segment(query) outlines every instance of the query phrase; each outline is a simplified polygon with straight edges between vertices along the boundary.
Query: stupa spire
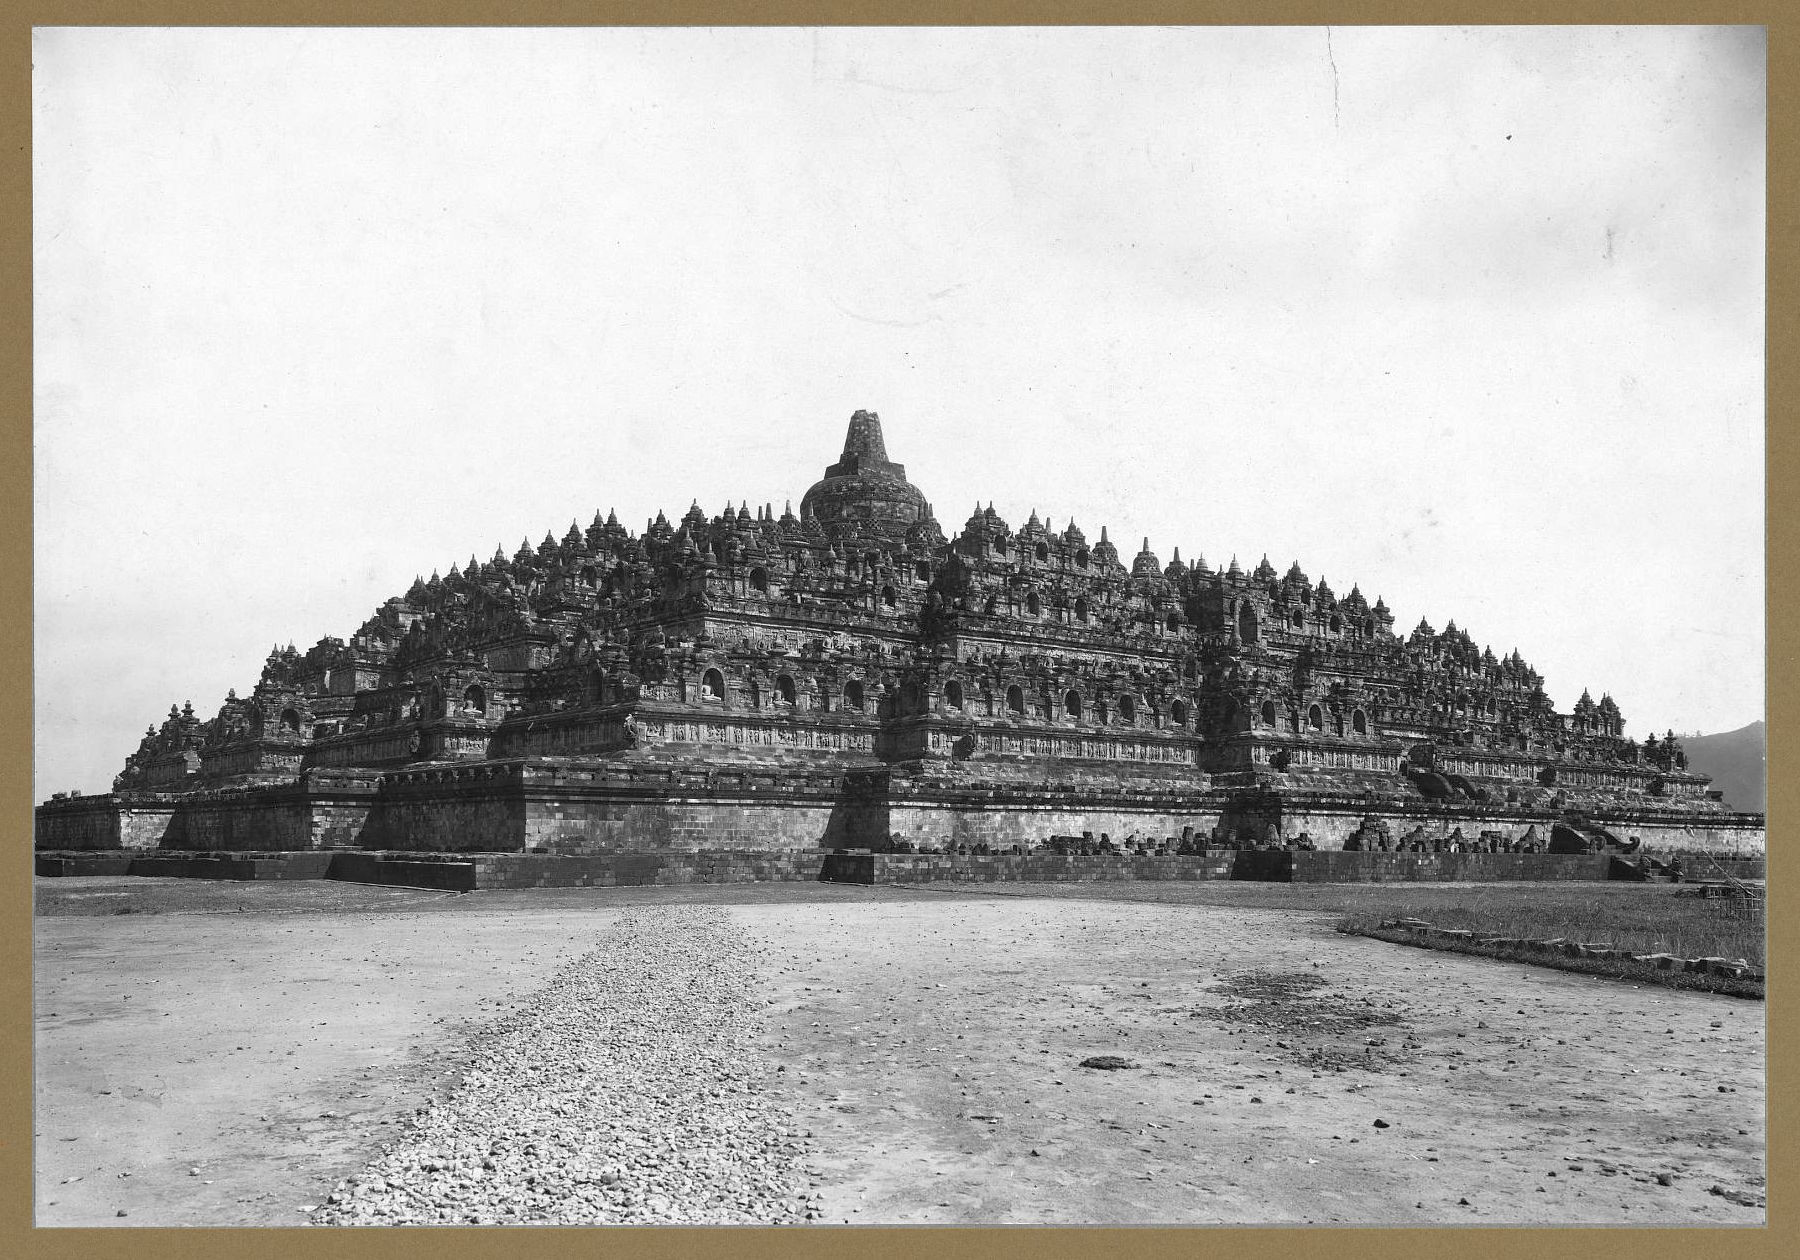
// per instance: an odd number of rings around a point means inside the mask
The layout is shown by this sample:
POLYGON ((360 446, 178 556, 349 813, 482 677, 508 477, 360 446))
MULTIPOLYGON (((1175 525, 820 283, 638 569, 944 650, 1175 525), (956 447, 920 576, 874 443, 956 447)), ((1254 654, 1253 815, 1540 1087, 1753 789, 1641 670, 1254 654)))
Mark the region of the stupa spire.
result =
POLYGON ((861 465, 889 463, 878 413, 859 409, 850 417, 841 460, 848 461, 854 457, 861 465))

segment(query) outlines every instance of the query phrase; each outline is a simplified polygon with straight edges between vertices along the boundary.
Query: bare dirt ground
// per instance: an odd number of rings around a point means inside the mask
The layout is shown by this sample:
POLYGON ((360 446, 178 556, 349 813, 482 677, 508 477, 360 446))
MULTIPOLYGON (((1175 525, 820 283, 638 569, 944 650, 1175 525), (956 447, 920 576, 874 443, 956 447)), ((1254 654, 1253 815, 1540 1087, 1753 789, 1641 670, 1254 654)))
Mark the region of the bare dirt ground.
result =
POLYGON ((1033 895, 1029 887, 906 890, 784 885, 444 894, 340 885, 223 885, 129 878, 41 880, 36 936, 37 1220, 41 1225, 294 1224, 443 1083, 478 1025, 585 951, 621 904, 701 902, 724 905, 783 960, 767 979, 774 1092, 815 1135, 828 1223, 1763 1223, 1763 1006, 1751 1001, 1649 988, 1337 935, 1334 912, 1270 909, 1266 889, 1158 890, 1152 900, 1033 895), (1101 1054, 1137 1065, 1108 1071, 1078 1065, 1101 1054), (124 893, 135 914, 96 911, 124 893))
POLYGON ((874 906, 741 907, 733 913, 784 948, 779 1032, 796 1085, 823 1113, 825 1220, 914 1223, 1759 1223, 1763 1222, 1762 1004, 1631 985, 1487 960, 1428 953, 1338 934, 1315 912, 1011 896, 957 889, 874 906), (1140 1065, 1106 1072, 1078 1065, 1105 1054, 1140 1065))
POLYGON ((220 882, 134 877, 37 879, 34 933, 35 1109, 35 1221, 41 1225, 295 1225, 425 1102, 453 1081, 466 1040, 508 1004, 542 986, 560 966, 585 953, 622 904, 763 899, 866 900, 867 890, 803 885, 598 890, 558 889, 459 895, 321 881, 220 882))
MULTIPOLYGON (((35 928, 36 1114, 36 1221, 42 1225, 216 1225, 302 1222, 297 1206, 317 1203, 332 1180, 360 1165, 371 1146, 429 1096, 454 1061, 457 1042, 515 990, 537 987, 597 929, 601 915, 424 914, 401 911, 437 899, 432 895, 379 889, 387 909, 280 913, 199 912, 40 918, 35 928)), ((178 892, 234 899, 243 889, 225 885, 178 892)), ((306 900, 322 891, 315 885, 296 890, 306 900)), ((129 888, 135 898, 163 891, 129 888)))

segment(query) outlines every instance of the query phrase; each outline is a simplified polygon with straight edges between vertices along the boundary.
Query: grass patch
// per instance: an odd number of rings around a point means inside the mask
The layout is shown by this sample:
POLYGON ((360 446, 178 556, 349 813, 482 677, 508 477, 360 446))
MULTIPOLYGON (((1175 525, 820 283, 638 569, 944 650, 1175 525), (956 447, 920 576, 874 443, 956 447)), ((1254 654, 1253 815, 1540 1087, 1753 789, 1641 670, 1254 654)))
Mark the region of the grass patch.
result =
MULTIPOLYGON (((1339 931, 1411 944, 1421 943, 1409 933, 1380 933, 1376 927, 1383 919, 1418 918, 1441 928, 1517 938, 1602 943, 1637 953, 1742 959, 1758 970, 1767 970, 1762 909, 1736 901, 1676 896, 1685 885, 1589 881, 1548 882, 1324 884, 1227 881, 1110 881, 1104 882, 910 885, 906 888, 937 895, 1119 901, 1306 912, 1332 916, 1339 931)), ((1443 948, 1639 982, 1762 998, 1762 982, 1663 970, 1643 964, 1512 951, 1504 954, 1491 947, 1444 943, 1443 948)))
POLYGON ((1666 952, 1687 957, 1716 956, 1742 958, 1761 969, 1765 960, 1762 915, 1736 902, 1675 896, 1684 885, 1592 881, 1459 883, 1262 883, 1235 881, 1116 881, 1096 882, 905 886, 936 895, 1123 901, 1310 912, 1373 923, 1382 918, 1418 917, 1439 927, 1519 937, 1605 942, 1640 953, 1666 952))
POLYGON ((1635 960, 1592 958, 1521 950, 1511 947, 1480 942, 1422 938, 1402 929, 1381 928, 1377 925, 1352 926, 1349 920, 1339 928, 1346 933, 1419 947, 1532 964, 1555 969, 1677 989, 1684 989, 1762 1000, 1766 994, 1763 980, 1661 969, 1635 960))
POLYGON ((1393 886, 1371 904, 1347 908, 1339 929, 1365 935, 1383 918, 1416 917, 1442 929, 1471 931, 1477 934, 1541 940, 1552 939, 1606 944, 1638 954, 1667 953, 1685 958, 1714 957, 1744 960, 1761 971, 1765 963, 1764 921, 1760 906, 1734 900, 1677 897, 1673 886, 1637 886, 1622 896, 1610 891, 1602 895, 1536 884, 1527 898, 1494 886, 1459 887, 1456 896, 1419 898, 1393 886))
POLYGON ((1676 896, 1677 886, 1653 885, 1554 886, 1530 885, 1523 897, 1518 886, 1482 885, 1412 890, 1390 886, 1345 911, 1337 927, 1343 933, 1662 986, 1762 999, 1766 991, 1762 980, 1671 970, 1629 959, 1576 957, 1466 939, 1422 938, 1404 929, 1382 928, 1383 920, 1415 917, 1441 929, 1522 940, 1560 940, 1607 946, 1637 954, 1668 954, 1683 958, 1741 959, 1760 972, 1766 967, 1763 903, 1731 899, 1676 896))

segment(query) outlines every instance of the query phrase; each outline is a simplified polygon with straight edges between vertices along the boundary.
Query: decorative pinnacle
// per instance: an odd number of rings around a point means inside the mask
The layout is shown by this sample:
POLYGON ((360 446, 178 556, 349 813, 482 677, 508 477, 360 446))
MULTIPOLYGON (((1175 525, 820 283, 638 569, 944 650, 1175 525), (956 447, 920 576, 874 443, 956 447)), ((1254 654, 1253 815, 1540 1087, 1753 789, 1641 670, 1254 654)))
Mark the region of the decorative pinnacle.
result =
POLYGON ((860 462, 882 464, 889 463, 878 413, 857 409, 849 421, 842 458, 846 460, 856 457, 860 462))

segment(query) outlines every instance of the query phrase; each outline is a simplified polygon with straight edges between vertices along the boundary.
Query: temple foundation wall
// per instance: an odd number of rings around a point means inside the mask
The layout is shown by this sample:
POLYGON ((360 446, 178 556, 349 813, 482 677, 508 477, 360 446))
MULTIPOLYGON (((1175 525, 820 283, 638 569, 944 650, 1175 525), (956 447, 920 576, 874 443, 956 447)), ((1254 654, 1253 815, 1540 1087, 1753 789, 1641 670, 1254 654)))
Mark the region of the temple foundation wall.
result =
POLYGON ((138 800, 112 795, 49 802, 35 810, 34 847, 39 850, 176 850, 186 852, 300 851, 363 844, 374 790, 372 777, 332 779, 328 784, 292 783, 210 791, 176 799, 138 800))
MULTIPOLYGON (((836 853, 825 857, 821 878, 835 883, 902 884, 933 882, 1065 882, 1230 880, 1287 883, 1600 882, 1623 877, 1623 863, 1605 854, 1434 854, 1259 850, 1215 850, 1202 854, 1174 856, 1128 855, 1061 856, 1057 855, 836 853)), ((1762 879, 1760 862, 1739 862, 1725 872, 1736 878, 1762 879)))
POLYGON ((83 797, 72 800, 56 800, 37 807, 34 817, 34 846, 40 849, 73 850, 103 850, 121 848, 121 812, 112 797, 83 797))
POLYGON ((194 802, 178 809, 174 824, 159 847, 201 852, 302 850, 312 847, 310 807, 306 801, 268 801, 252 798, 217 802, 194 802))
POLYGON ((1753 822, 1687 823, 1636 822, 1628 820, 1610 822, 1603 817, 1597 820, 1614 833, 1639 836, 1647 853, 1660 853, 1680 850, 1699 851, 1723 858, 1762 858, 1766 856, 1766 828, 1760 815, 1753 822))
POLYGON ((465 792, 435 796, 385 799, 378 804, 369 829, 368 848, 450 853, 487 850, 522 850, 525 846, 524 801, 515 794, 465 792))
POLYGON ((34 848, 53 850, 152 850, 162 845, 176 827, 177 805, 142 807, 128 805, 111 795, 49 802, 37 808, 34 815, 34 848))
POLYGON ((1132 839, 1159 842, 1168 838, 1180 839, 1185 827, 1200 835, 1210 835, 1222 816, 1219 810, 1172 811, 1165 807, 1127 808, 1092 808, 1053 804, 1037 806, 1013 802, 985 806, 956 803, 908 802, 901 800, 887 806, 884 826, 880 810, 871 810, 862 821, 864 834, 847 842, 848 846, 887 849, 896 838, 914 845, 947 846, 984 844, 992 848, 1029 847, 1055 835, 1080 836, 1090 831, 1097 842, 1104 833, 1117 845, 1132 839))
MULTIPOLYGON (((544 853, 583 858, 625 853, 812 852, 841 848, 889 851, 897 841, 919 848, 1029 848, 1054 836, 1107 835, 1114 843, 1178 841, 1183 835, 1246 847, 1306 840, 1316 850, 1336 853, 1370 816, 1383 822, 1395 843, 1419 829, 1426 839, 1446 840, 1456 831, 1469 846, 1495 836, 1506 847, 1534 828, 1545 843, 1556 815, 1480 807, 1301 797, 1281 792, 1100 790, 1024 784, 917 782, 879 770, 823 772, 781 767, 719 767, 520 761, 438 766, 399 773, 345 773, 314 781, 191 793, 181 798, 79 797, 46 803, 36 811, 36 848, 57 851, 277 852, 348 848, 435 853, 544 853)), ((1645 853, 1701 852, 1723 858, 1762 858, 1767 841, 1762 815, 1591 811, 1588 818, 1623 839, 1639 838, 1645 853)))
POLYGON ((653 766, 509 763, 393 775, 385 785, 366 847, 423 852, 547 852, 577 857, 633 852, 697 853, 704 850, 756 853, 809 850, 862 843, 864 807, 845 797, 838 776, 769 766, 712 773, 653 766))
POLYGON ((526 816, 526 846, 566 854, 590 855, 645 850, 695 853, 703 849, 754 852, 809 850, 854 843, 836 806, 811 804, 784 805, 700 798, 681 798, 655 802, 596 803, 579 801, 534 803, 526 816))
MULTIPOLYGON (((1486 832, 1498 833, 1504 845, 1522 840, 1535 825, 1540 843, 1548 842, 1551 825, 1562 818, 1556 814, 1481 810, 1425 805, 1410 809, 1356 804, 1317 806, 1267 798, 1240 803, 1224 812, 1224 826, 1261 842, 1281 843, 1305 835, 1318 850, 1339 851, 1370 816, 1385 823, 1394 842, 1422 827, 1426 838, 1444 839, 1459 829, 1465 842, 1478 843, 1486 832)), ((1762 858, 1766 851, 1766 830, 1763 815, 1647 815, 1643 813, 1590 811, 1584 816, 1625 841, 1637 837, 1646 853, 1705 852, 1724 858, 1762 858)))
POLYGON ((179 833, 178 806, 157 808, 129 808, 118 810, 117 847, 129 849, 148 850, 163 847, 171 836, 179 833))

